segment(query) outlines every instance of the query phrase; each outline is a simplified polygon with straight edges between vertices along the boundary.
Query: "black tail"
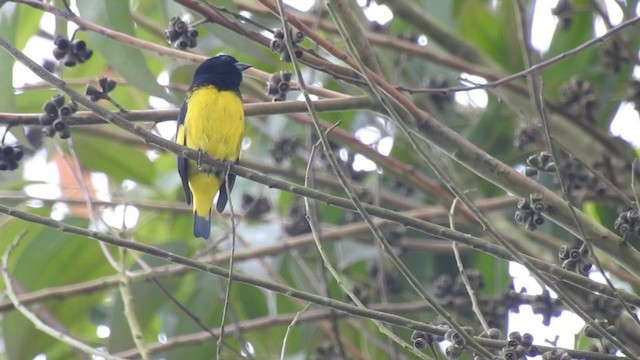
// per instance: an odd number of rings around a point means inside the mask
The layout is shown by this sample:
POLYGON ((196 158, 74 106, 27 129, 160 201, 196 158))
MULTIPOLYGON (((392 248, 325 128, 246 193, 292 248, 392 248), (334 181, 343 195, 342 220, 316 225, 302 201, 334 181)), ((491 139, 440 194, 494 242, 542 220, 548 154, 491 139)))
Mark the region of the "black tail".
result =
POLYGON ((209 238, 211 226, 210 213, 208 214, 207 218, 199 216, 198 214, 194 213, 194 221, 193 228, 195 237, 199 237, 205 240, 209 238))

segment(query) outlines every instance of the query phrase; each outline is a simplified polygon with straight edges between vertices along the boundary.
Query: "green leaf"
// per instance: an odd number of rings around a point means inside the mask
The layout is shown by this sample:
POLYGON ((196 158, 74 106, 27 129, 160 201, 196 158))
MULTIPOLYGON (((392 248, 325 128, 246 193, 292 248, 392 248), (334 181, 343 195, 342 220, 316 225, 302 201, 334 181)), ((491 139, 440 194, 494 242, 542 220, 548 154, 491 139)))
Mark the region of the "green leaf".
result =
MULTIPOLYGON (((180 310, 172 304, 163 291, 155 282, 147 281, 145 282, 132 282, 130 288, 136 317, 146 336, 145 341, 150 342, 156 339, 154 335, 163 332, 169 336, 172 327, 171 323, 175 320, 172 313, 180 310)), ((109 327, 111 331, 107 346, 110 352, 124 351, 135 347, 131 334, 128 323, 124 314, 124 308, 119 291, 114 294, 116 298, 110 311, 109 327)), ((162 287, 174 297, 179 297, 177 291, 187 283, 184 277, 159 278, 158 281, 162 287)), ((164 244, 163 249, 182 255, 186 255, 186 247, 181 243, 176 242, 164 244)), ((146 255, 141 258, 151 267, 166 265, 166 261, 146 255)), ((133 270, 141 270, 136 266, 133 270)))
POLYGON ((30 38, 37 35, 38 31, 40 28, 40 22, 44 12, 29 6, 20 6, 17 16, 17 23, 20 24, 19 29, 15 35, 15 46, 19 49, 23 49, 30 38))
POLYGON ((41 88, 39 89, 30 89, 13 96, 16 103, 17 111, 26 113, 31 112, 41 112, 43 104, 60 92, 50 89, 41 88))
POLYGON ((460 34, 502 66, 509 71, 520 71, 522 67, 517 25, 514 20, 514 14, 512 2, 507 1, 495 8, 486 1, 478 0, 465 0, 458 3, 456 17, 460 34))
MULTIPOLYGON (((588 74, 598 67, 599 62, 594 49, 588 49, 571 58, 570 60, 558 62, 542 71, 544 87, 545 93, 549 94, 552 98, 558 96, 561 84, 578 72, 582 75, 588 74)), ((592 31, 593 17, 592 13, 588 12, 573 17, 571 25, 567 31, 556 30, 553 37, 549 50, 545 58, 550 58, 561 54, 591 39, 593 33, 592 31)), ((574 7, 589 7, 589 1, 583 0, 573 2, 574 7)))
MULTIPOLYGON (((88 32, 87 37, 91 40, 91 44, 106 59, 108 64, 112 67, 132 84, 151 95, 170 101, 174 101, 157 82, 156 78, 149 69, 145 58, 142 52, 136 48, 92 32, 88 32)), ((78 0, 77 4, 81 16, 85 19, 107 28, 135 36, 134 24, 129 9, 129 2, 124 1, 92 0, 78 0)))
MULTIPOLYGON (((180 279, 180 288, 172 294, 179 299, 183 306, 196 316, 207 328, 214 328, 220 325, 224 294, 224 288, 219 280, 213 275, 202 273, 196 273, 180 279)), ((180 309, 172 305, 168 306, 168 299, 163 295, 159 296, 166 304, 162 309, 163 329, 168 338, 181 335, 202 331, 201 327, 197 324, 180 309)), ((178 347, 165 352, 165 359, 205 359, 215 357, 215 339, 211 341, 187 346, 178 347)))
MULTIPOLYGON (((0 51, 0 76, 0 108, 3 111, 14 111, 16 106, 15 103, 15 97, 13 91, 13 69, 15 61, 11 55, 5 51, 0 51)), ((0 34, 2 34, 2 38, 15 46, 16 42, 16 34, 19 27, 16 21, 19 17, 21 9, 17 4, 13 2, 0 5, 0 34)))
MULTIPOLYGON (((25 291, 33 291, 55 286, 71 284, 91 280, 107 275, 111 268, 103 259, 101 251, 94 241, 90 241, 83 237, 60 232, 54 229, 27 223, 16 219, 9 222, 10 226, 4 226, 2 230, 5 240, 13 241, 15 230, 27 229, 27 233, 11 256, 10 273, 15 281, 13 286, 18 285, 25 291)), ((2 326, 8 357, 12 359, 31 359, 41 352, 52 358, 73 358, 68 346, 36 329, 23 315, 15 311, 3 316, 2 326)), ((48 312, 66 328, 72 336, 92 341, 96 340, 95 330, 97 325, 90 321, 88 313, 101 298, 100 294, 86 295, 78 297, 67 297, 62 301, 47 302, 40 305, 39 310, 48 312)), ((87 227, 86 219, 69 218, 65 222, 71 225, 87 227)), ((42 208, 32 212, 47 216, 50 209, 42 208)))
POLYGON ((94 171, 103 172, 109 176, 111 180, 122 181, 128 179, 147 185, 152 184, 155 178, 155 168, 153 164, 142 150, 134 146, 120 143, 114 144, 112 140, 98 137, 81 134, 73 134, 73 143, 80 162, 83 168, 94 171))

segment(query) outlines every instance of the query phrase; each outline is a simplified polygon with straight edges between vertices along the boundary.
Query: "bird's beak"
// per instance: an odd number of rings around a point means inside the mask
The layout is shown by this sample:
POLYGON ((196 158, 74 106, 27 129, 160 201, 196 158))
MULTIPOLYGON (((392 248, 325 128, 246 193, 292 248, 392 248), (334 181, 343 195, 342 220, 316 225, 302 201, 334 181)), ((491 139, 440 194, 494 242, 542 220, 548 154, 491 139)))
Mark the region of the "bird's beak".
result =
POLYGON ((238 62, 235 65, 241 72, 247 70, 247 69, 253 67, 250 65, 238 62))

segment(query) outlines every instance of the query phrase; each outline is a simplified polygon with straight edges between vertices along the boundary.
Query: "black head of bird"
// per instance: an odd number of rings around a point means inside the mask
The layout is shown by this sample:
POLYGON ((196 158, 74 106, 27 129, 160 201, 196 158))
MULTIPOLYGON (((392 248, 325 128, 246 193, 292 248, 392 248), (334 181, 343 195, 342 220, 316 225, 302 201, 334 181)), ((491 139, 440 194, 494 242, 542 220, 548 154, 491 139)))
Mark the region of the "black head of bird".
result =
POLYGON ((207 85, 212 85, 221 90, 227 90, 238 91, 242 80, 242 72, 252 66, 241 63, 233 57, 229 55, 218 55, 208 59, 198 66, 194 74, 193 80, 190 87, 191 89, 207 85))

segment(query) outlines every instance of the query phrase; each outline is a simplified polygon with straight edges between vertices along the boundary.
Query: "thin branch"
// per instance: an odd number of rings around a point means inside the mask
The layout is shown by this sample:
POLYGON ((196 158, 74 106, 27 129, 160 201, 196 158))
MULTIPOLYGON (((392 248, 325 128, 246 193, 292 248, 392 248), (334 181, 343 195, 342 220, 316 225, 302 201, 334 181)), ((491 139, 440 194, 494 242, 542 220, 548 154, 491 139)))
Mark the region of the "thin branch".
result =
MULTIPOLYGON (((459 248, 458 243, 452 241, 452 247, 457 266, 458 266, 459 272, 472 304, 472 309, 484 329, 485 333, 489 334, 489 326, 485 318, 482 313, 476 297, 475 291, 471 285, 465 271, 463 262, 461 257, 459 248)), ((449 212, 449 223, 451 229, 455 230, 455 223, 454 219, 456 199, 452 205, 449 212)))
MULTIPOLYGON (((340 287, 347 295, 352 302, 359 308, 367 308, 357 296, 356 296, 350 283, 347 279, 343 277, 341 273, 336 270, 325 251, 321 240, 317 224, 316 217, 311 217, 313 206, 312 200, 308 198, 304 198, 305 207, 307 212, 307 219, 309 223, 316 247, 324 265, 340 287)), ((427 360, 431 359, 403 340, 396 335, 379 321, 372 320, 380 332, 388 337, 397 343, 405 349, 423 359, 427 360)), ((313 145, 307 167, 307 174, 309 172, 316 148, 321 144, 317 143, 313 145)), ((283 4, 279 1, 279 7, 282 8, 283 4)))
MULTIPOLYGON (((56 78, 0 37, 0 46, 42 78, 63 91, 80 104, 87 107, 106 120, 129 132, 139 136, 149 143, 193 161, 198 160, 198 152, 159 137, 128 121, 117 114, 109 112, 93 103, 69 87, 61 80, 56 78)), ((491 246, 486 242, 446 228, 417 219, 405 216, 397 212, 369 205, 364 205, 365 210, 372 215, 387 219, 436 237, 460 242, 479 249, 485 249, 490 253, 512 259, 511 255, 491 246)), ((322 201, 328 204, 351 210, 355 209, 352 201, 296 185, 289 182, 278 180, 260 173, 238 165, 231 165, 230 171, 241 177, 296 194, 322 201)), ((468 161, 475 163, 479 162, 491 164, 501 167, 499 173, 503 171, 514 176, 512 180, 516 179, 528 185, 532 184, 534 193, 537 189, 544 193, 545 199, 553 206, 554 194, 530 179, 524 178, 509 167, 504 169, 496 163, 478 155, 468 161)), ((633 268, 631 260, 637 256, 628 249, 621 251, 617 248, 612 255, 617 257, 628 267, 633 268)), ((606 245, 612 234, 595 223, 589 230, 598 234, 600 240, 606 245)), ((0 212, 25 219, 34 219, 30 215, 0 204, 0 212)), ((201 159, 203 164, 217 168, 223 168, 229 165, 220 160, 206 156, 201 159)), ((465 141, 459 144, 462 152, 456 153, 456 159, 460 158, 464 152, 462 148, 474 146, 465 141)), ((554 213, 552 206, 548 214, 557 216, 561 207, 556 208, 554 213)), ((104 236, 96 232, 89 232, 90 237, 104 236)), ((56 222, 52 227, 63 226, 56 222)), ((530 259, 534 264, 536 259, 530 259)), ((617 238, 614 234, 612 240, 617 238)), ((535 264, 539 267, 545 265, 535 264)), ((479 153, 484 153, 476 148, 479 153)), ((385 86, 385 82, 380 83, 385 86)))
MULTIPOLYGON (((382 78, 375 74, 371 74, 378 87, 399 103, 399 110, 408 114, 404 117, 414 120, 422 131, 418 134, 414 134, 425 141, 440 148, 453 159, 482 177, 509 192, 525 197, 532 193, 540 193, 551 208, 546 214, 549 219, 579 237, 579 232, 570 213, 566 208, 563 200, 556 194, 535 181, 524 176, 516 171, 511 167, 499 161, 461 136, 418 108, 411 100, 399 92, 382 78)), ((621 264, 633 274, 640 274, 640 252, 631 248, 622 249, 617 245, 621 242, 619 237, 581 212, 577 211, 580 221, 591 224, 586 230, 588 235, 598 247, 619 260, 621 264)), ((293 25, 302 31, 330 53, 346 62, 354 68, 358 68, 357 63, 348 55, 326 40, 312 33, 310 29, 293 17, 288 15, 287 20, 293 25)), ((272 0, 260 0, 264 4, 273 8, 272 0)))
MULTIPOLYGON (((565 289, 553 283, 543 274, 536 269, 531 269, 534 276, 557 293, 560 298, 572 311, 592 327, 596 332, 609 341, 619 350, 631 359, 638 360, 635 354, 617 338, 612 335, 576 303, 565 289)), ((528 82, 531 92, 531 101, 537 111, 542 123, 548 147, 555 163, 559 164, 559 157, 551 134, 551 130, 542 99, 542 85, 538 76, 534 73, 528 77, 528 82)), ((580 235, 599 268, 607 283, 616 297, 633 317, 633 315, 627 304, 617 295, 617 291, 604 272, 591 245, 591 240, 585 232, 582 224, 572 204, 566 184, 559 169, 558 177, 562 191, 566 199, 566 207, 572 216, 580 235)), ((529 23, 526 18, 526 11, 522 0, 517 0, 516 14, 525 67, 530 67, 532 63, 532 50, 530 42, 529 23)))
MULTIPOLYGON (((20 301, 26 305, 48 300, 53 300, 76 294, 87 294, 115 286, 118 280, 116 276, 111 276, 76 284, 45 289, 26 294, 19 295, 20 301)), ((236 261, 241 261, 280 254, 284 251, 298 249, 313 245, 313 238, 310 234, 306 234, 281 240, 272 245, 256 248, 245 249, 237 251, 235 255, 236 261)), ((583 276, 564 270, 558 266, 530 257, 534 265, 562 281, 566 281, 593 292, 599 293, 612 297, 613 295, 608 287, 583 276)), ((360 222, 329 229, 323 229, 323 243, 327 244, 356 236, 370 230, 364 222, 360 222)), ((128 273, 133 281, 148 281, 154 277, 177 276, 187 272, 189 268, 177 265, 157 266, 151 270, 128 273)), ((460 242, 466 245, 464 249, 477 249, 498 258, 510 261, 514 259, 501 248, 470 236, 470 242, 460 242)), ((409 218, 422 219, 430 219, 446 217, 447 211, 443 208, 424 208, 402 213, 409 218)), ((224 252, 200 258, 204 262, 221 263, 229 260, 229 252, 224 252)), ((640 307, 640 297, 622 290, 621 295, 628 303, 640 307)), ((412 249, 426 250, 424 241, 415 244, 409 240, 400 242, 399 246, 408 246, 412 249)), ((0 313, 13 309, 13 304, 6 302, 0 302, 0 313)), ((386 220, 376 220, 378 226, 384 229, 389 226, 394 226, 393 222, 386 220)), ((491 209, 493 206, 503 204, 504 199, 493 204, 489 202, 483 209, 491 209)), ((506 203, 515 205, 514 200, 506 203)))
MULTIPOLYGON (((283 101, 281 102, 265 102, 244 104, 245 116, 249 117, 254 116, 262 116, 306 112, 307 108, 303 101, 283 101)), ((329 112, 372 108, 372 103, 371 98, 367 96, 355 96, 339 98, 314 100, 314 104, 318 112, 329 112)), ((125 114, 119 114, 124 118, 131 122, 152 122, 156 123, 166 121, 176 121, 179 109, 174 109, 152 110, 132 110, 125 114)), ((14 126, 40 125, 39 119, 40 113, 4 113, 0 112, 0 124, 4 124, 14 126)), ((69 126, 104 124, 105 120, 93 112, 87 111, 80 111, 71 115, 66 121, 69 126)))
MULTIPOLYGON (((35 0, 13 0, 17 3, 21 3, 52 14, 59 18, 65 19, 76 24, 80 28, 87 31, 91 31, 114 40, 131 47, 152 52, 162 56, 168 56, 173 58, 186 60, 198 63, 202 62, 209 57, 196 54, 185 51, 179 50, 149 42, 124 33, 112 30, 89 21, 68 11, 64 11, 48 3, 35 0)), ((230 29, 245 35, 252 34, 249 38, 262 44, 263 46, 268 47, 269 40, 258 33, 239 28, 234 24, 230 22, 220 15, 213 15, 216 17, 211 20, 230 29)), ((331 98, 342 97, 346 95, 314 86, 309 89, 315 95, 331 98)), ((264 72, 254 68, 250 68, 244 72, 247 76, 256 78, 264 81, 268 81, 270 74, 264 72)), ((323 64, 332 67, 330 63, 324 61, 323 64)), ((296 85, 294 80, 291 85, 296 85)), ((202 6, 199 2, 197 5, 202 6)), ((210 12, 208 16, 212 16, 210 12)))
MULTIPOLYGON (((291 313, 287 314, 271 315, 250 319, 237 324, 227 326, 227 331, 231 333, 235 333, 239 331, 259 331, 268 329, 274 327, 282 327, 289 326, 298 313, 291 313)), ((208 336, 203 332, 197 332, 168 338, 166 342, 160 343, 149 344, 150 349, 155 353, 178 347, 205 342, 209 340, 208 336)), ((554 350, 561 350, 567 353, 576 359, 599 360, 620 360, 614 355, 566 348, 562 348, 547 346, 535 345, 539 347, 540 352, 544 352, 554 350)), ((419 313, 429 309, 428 306, 421 301, 415 302, 385 305, 377 304, 370 306, 375 310, 399 313, 419 313)), ((298 316, 297 324, 316 322, 320 322, 333 316, 330 309, 310 309, 298 316)), ((138 354, 134 348, 120 353, 116 355, 128 358, 133 358, 138 354)), ((486 345, 496 348, 504 346, 506 342, 493 340, 492 343, 486 345)), ((460 304, 456 303, 453 307, 460 308, 468 305, 468 303, 460 304)), ((211 329, 212 332, 219 333, 219 328, 211 329)), ((337 315, 342 318, 346 314, 338 313, 337 315)))
MULTIPOLYGON (((488 359, 493 355, 486 349, 477 343, 472 337, 468 335, 456 320, 443 308, 438 304, 432 296, 423 289, 421 284, 393 251, 393 250, 379 229, 372 222, 371 227, 373 232, 380 245, 385 251, 394 264, 416 292, 430 305, 434 308, 435 312, 445 320, 465 341, 466 345, 488 359)), ((399 116, 386 100, 379 89, 374 85, 372 78, 375 74, 365 66, 360 57, 359 52, 352 40, 344 24, 345 19, 335 6, 335 1, 329 0, 325 0, 328 9, 340 31, 341 35, 346 42, 350 52, 357 67, 369 84, 371 90, 405 133, 407 135, 406 129, 402 127, 403 123, 399 116)), ((364 220, 369 222, 369 216, 365 209, 361 207, 357 198, 352 198, 364 220)), ((437 168, 430 164, 433 169, 438 173, 437 168)), ((420 149, 414 145, 414 148, 420 152, 420 149)), ((348 11, 348 9, 342 8, 341 11, 348 11)), ((462 195, 455 193, 459 197, 462 195)), ((465 203, 471 210, 472 208, 465 203)))
MULTIPOLYGON (((383 235, 371 220, 350 183, 341 169, 333 152, 330 144, 327 138, 327 133, 331 128, 326 131, 321 128, 319 119, 316 113, 301 70, 299 66, 284 14, 284 5, 282 0, 278 0, 277 3, 279 12, 285 35, 284 39, 288 50, 291 55, 293 67, 297 76, 300 87, 322 147, 323 153, 334 171, 347 195, 379 241, 386 243, 386 240, 380 240, 383 235)), ((318 230, 315 225, 315 221, 310 221, 311 230, 318 250, 326 267, 339 284, 342 289, 357 306, 361 308, 366 308, 345 282, 343 278, 340 274, 333 266, 324 252, 319 239, 318 230)), ((380 331, 405 349, 424 359, 430 359, 425 355, 396 335, 389 329, 379 322, 374 320, 374 322, 380 331)), ((311 211, 310 199, 305 197, 304 200, 307 213, 311 211)), ((312 161, 316 146, 312 149, 308 166, 310 166, 312 161)))
POLYGON ((311 304, 307 304, 303 309, 296 313, 296 314, 291 321, 291 322, 287 327, 287 329, 283 338, 281 351, 280 360, 284 360, 285 358, 285 354, 286 346, 289 334, 291 330, 297 323, 299 319, 304 313, 308 308, 311 304))
POLYGON ((226 170, 224 185, 226 188, 226 193, 229 194, 228 201, 230 209, 231 231, 231 247, 229 259, 229 276, 227 279, 227 284, 224 297, 223 308, 221 318, 220 335, 217 340, 216 353, 216 359, 220 359, 222 343, 223 343, 226 315, 229 304, 231 289, 233 280, 232 276, 234 268, 234 258, 236 242, 236 224, 234 208, 230 194, 231 192, 229 177, 229 172, 226 170))
POLYGON ((119 288, 124 310, 124 316, 129 327, 130 332, 137 350, 143 360, 151 360, 150 354, 144 339, 144 333, 137 318, 134 303, 134 299, 130 290, 131 283, 124 270, 125 269, 124 258, 126 253, 124 248, 119 248, 120 260, 118 268, 119 288))
POLYGON ((9 273, 8 263, 10 254, 17 245, 25 233, 23 232, 16 237, 16 238, 7 248, 1 259, 1 270, 5 286, 5 291, 7 295, 12 302, 15 308, 19 311, 38 329, 73 348, 98 357, 111 360, 121 360, 121 358, 92 347, 80 341, 49 326, 43 322, 34 314, 22 304, 19 301, 13 287, 13 281, 9 273))

